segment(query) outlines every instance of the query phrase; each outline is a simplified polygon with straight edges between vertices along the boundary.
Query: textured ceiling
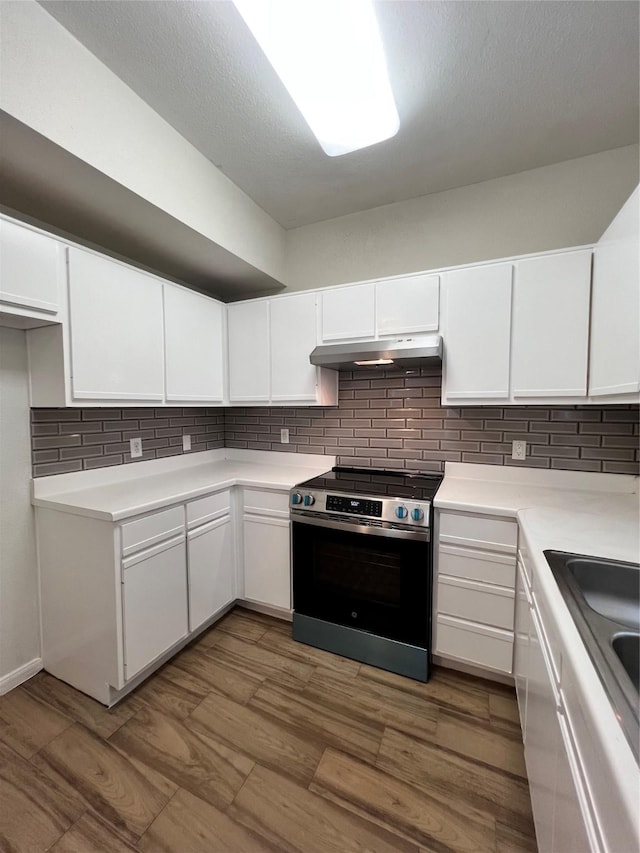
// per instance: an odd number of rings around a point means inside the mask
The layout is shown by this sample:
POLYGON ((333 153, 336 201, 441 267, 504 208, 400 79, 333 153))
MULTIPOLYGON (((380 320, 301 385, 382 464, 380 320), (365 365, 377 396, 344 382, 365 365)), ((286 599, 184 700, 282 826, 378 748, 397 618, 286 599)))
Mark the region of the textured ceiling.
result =
POLYGON ((277 221, 289 228, 446 189, 461 186, 636 142, 638 138, 638 5, 634 2, 612 2, 443 0, 387 0, 375 3, 402 125, 395 139, 339 158, 327 158, 230 2, 203 0, 84 0, 42 0, 41 5, 277 221))

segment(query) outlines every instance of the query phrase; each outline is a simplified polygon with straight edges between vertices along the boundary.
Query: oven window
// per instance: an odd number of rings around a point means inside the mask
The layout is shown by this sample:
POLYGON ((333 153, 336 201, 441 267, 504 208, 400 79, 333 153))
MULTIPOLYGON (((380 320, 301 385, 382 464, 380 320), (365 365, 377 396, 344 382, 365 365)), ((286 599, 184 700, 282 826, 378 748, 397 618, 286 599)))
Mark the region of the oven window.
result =
POLYGON ((402 598, 401 571, 401 557, 397 549, 390 551, 383 551, 352 543, 349 539, 345 542, 325 541, 321 539, 315 545, 315 572, 317 582, 323 586, 328 594, 352 596, 375 603, 399 607, 402 598))

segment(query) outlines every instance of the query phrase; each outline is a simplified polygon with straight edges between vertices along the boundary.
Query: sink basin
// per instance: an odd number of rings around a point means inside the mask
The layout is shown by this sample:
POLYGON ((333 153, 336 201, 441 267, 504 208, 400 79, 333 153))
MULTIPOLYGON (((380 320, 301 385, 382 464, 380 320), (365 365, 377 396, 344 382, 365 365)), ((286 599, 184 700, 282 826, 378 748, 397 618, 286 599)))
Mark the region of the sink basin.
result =
POLYGON ((619 634, 613 637, 612 642, 613 649, 635 687, 636 691, 640 691, 640 634, 619 634))
POLYGON ((639 759, 640 707, 640 564, 630 563, 556 551, 544 551, 545 556, 584 644, 637 759, 639 759))
POLYGON ((566 564, 589 607, 604 617, 635 630, 640 630, 640 567, 636 565, 589 558, 569 558, 566 564))

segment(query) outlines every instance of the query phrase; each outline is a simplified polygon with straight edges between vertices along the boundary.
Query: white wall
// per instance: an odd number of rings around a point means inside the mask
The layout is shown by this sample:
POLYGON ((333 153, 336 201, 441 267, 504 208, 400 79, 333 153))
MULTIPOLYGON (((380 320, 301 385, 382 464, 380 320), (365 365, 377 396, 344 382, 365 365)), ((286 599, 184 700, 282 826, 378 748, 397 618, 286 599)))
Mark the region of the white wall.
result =
POLYGON ((0 47, 2 80, 0 106, 6 112, 208 238, 274 278, 282 281, 284 258, 284 230, 43 9, 33 0, 2 0, 1 7, 1 36, 0 47))
POLYGON ((638 183, 638 146, 629 146, 485 182, 389 205, 287 231, 285 282, 289 290, 318 287, 584 244, 597 241, 638 183))
POLYGON ((26 339, 24 331, 0 327, 0 625, 0 693, 15 685, 11 674, 32 662, 35 671, 40 668, 40 632, 38 583, 33 510, 30 502, 29 483, 31 477, 29 408, 28 393, 26 339))

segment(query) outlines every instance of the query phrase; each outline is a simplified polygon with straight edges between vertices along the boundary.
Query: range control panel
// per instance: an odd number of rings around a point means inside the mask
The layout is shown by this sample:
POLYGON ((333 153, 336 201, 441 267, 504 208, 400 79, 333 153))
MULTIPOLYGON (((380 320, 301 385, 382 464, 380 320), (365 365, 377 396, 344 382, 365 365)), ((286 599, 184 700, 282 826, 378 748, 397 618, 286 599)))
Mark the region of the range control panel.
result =
POLYGON ((382 501, 380 501, 335 495, 328 494, 326 497, 326 511, 335 511, 380 518, 382 517, 382 501))
POLYGON ((379 520, 383 522, 390 522, 395 525, 429 527, 431 505, 429 501, 414 501, 409 499, 391 498, 359 497, 354 495, 330 493, 320 490, 306 491, 303 484, 299 492, 296 486, 290 493, 290 506, 293 513, 300 514, 340 514, 356 516, 365 519, 379 520))

